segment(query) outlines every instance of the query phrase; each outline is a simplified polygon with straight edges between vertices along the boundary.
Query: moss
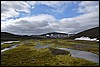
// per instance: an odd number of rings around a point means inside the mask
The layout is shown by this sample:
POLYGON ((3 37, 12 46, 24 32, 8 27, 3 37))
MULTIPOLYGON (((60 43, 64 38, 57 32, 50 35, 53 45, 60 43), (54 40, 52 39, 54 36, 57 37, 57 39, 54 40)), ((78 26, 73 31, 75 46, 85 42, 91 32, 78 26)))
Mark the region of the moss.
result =
POLYGON ((56 48, 49 48, 49 49, 53 55, 70 55, 70 52, 65 50, 61 50, 56 48))
MULTIPOLYGON (((53 55, 49 49, 47 48, 39 49, 35 49, 34 47, 36 44, 37 40, 28 40, 28 41, 32 43, 28 44, 29 43, 25 44, 21 43, 21 45, 16 48, 6 51, 1 53, 1 66, 98 66, 100 65, 93 62, 85 60, 84 59, 71 57, 69 54, 71 54, 67 51, 64 51, 68 54, 64 55, 63 54, 57 55, 53 55)), ((52 48, 54 46, 62 45, 62 47, 70 47, 72 46, 65 44, 67 45, 63 44, 65 45, 61 44, 62 43, 70 43, 70 41, 57 39, 57 41, 56 43, 56 39, 47 39, 49 40, 41 39, 43 40, 38 40, 41 44, 42 41, 42 44, 47 44, 49 41, 49 43, 53 43, 51 47, 49 48, 52 48), (59 41, 60 44, 58 44, 59 41)), ((55 50, 59 51, 58 49, 55 50)), ((55 49, 54 47, 53 50, 55 49)))

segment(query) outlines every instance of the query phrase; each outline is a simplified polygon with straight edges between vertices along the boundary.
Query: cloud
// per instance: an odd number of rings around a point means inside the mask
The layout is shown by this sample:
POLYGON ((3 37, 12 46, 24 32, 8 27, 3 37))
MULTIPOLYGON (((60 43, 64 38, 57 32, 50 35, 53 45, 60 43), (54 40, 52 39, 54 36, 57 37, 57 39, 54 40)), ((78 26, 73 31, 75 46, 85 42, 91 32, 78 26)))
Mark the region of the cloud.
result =
MULTIPOLYGON (((47 14, 43 14, 37 15, 27 16, 22 18, 12 19, 8 19, 6 18, 17 16, 19 15, 19 11, 23 11, 27 13, 31 13, 30 12, 29 8, 32 7, 33 7, 34 10, 34 5, 37 4, 37 1, 27 2, 29 1, 24 1, 8 2, 3 1, 2 3, 1 1, 2 6, 1 4, 1 14, 2 18, 0 19, 6 19, 6 21, 1 21, 1 31, 3 31, 10 32, 15 34, 32 35, 37 35, 50 32, 60 32, 73 33, 77 33, 84 30, 94 27, 99 26, 99 11, 98 11, 99 9, 98 2, 96 2, 92 1, 94 2, 87 1, 89 2, 84 1, 80 2, 79 5, 78 9, 76 10, 80 13, 82 13, 82 14, 75 17, 67 18, 59 19, 59 20, 55 17, 51 15, 47 14)), ((55 1, 54 3, 50 1, 51 2, 45 1, 46 2, 41 1, 43 2, 38 2, 38 4, 44 4, 48 6, 52 7, 56 9, 56 8, 61 7, 61 3, 63 2, 59 2, 55 1)), ((61 10, 56 10, 59 11, 61 10)))
POLYGON ((42 4, 47 6, 56 8, 61 6, 66 3, 66 4, 72 2, 70 1, 39 1, 38 4, 42 4))
POLYGON ((19 12, 24 12, 29 13, 31 11, 29 10, 30 6, 28 5, 29 4, 23 1, 1 1, 1 20, 6 20, 7 18, 14 17, 19 15, 19 12))
POLYGON ((70 3, 73 3, 73 1, 40 1, 39 4, 41 4, 54 8, 50 10, 49 9, 49 13, 58 14, 60 14, 64 12, 70 3))
POLYGON ((47 14, 43 14, 35 16, 21 18, 14 20, 10 20, 1 24, 1 30, 4 31, 8 31, 12 33, 22 34, 26 34, 30 35, 35 34, 35 35, 37 34, 41 34, 49 32, 57 31, 59 32, 74 33, 84 30, 94 27, 99 26, 99 19, 98 15, 99 17, 98 13, 94 12, 95 13, 84 14, 76 17, 70 18, 65 18, 60 20, 54 19, 56 18, 52 16, 47 14))
POLYGON ((30 4, 30 6, 31 4, 34 9, 34 5, 41 5, 39 4, 47 6, 53 8, 48 11, 48 12, 52 13, 57 14, 64 12, 66 8, 70 3, 74 3, 74 1, 26 1, 30 4), (66 5, 66 6, 65 7, 65 5, 66 5))
POLYGON ((81 13, 85 13, 94 12, 96 12, 94 11, 99 12, 99 2, 97 1, 83 1, 79 3, 79 4, 78 12, 81 13))
MULTIPOLYGON (((93 28, 93 27, 99 26, 99 14, 97 12, 92 12, 87 14, 80 15, 76 17, 73 17, 73 18, 65 18, 65 19, 62 19, 60 23, 60 26, 62 24, 62 27, 65 27, 63 29, 66 29, 66 26, 67 28, 70 33, 77 33, 84 30, 86 30, 86 29, 93 28), (69 28, 71 28, 69 29, 69 28), (70 30, 70 29, 72 29, 70 30)), ((64 31, 67 32, 67 30, 64 31)))
POLYGON ((8 31, 14 33, 18 33, 19 31, 19 34, 26 34, 30 32, 31 35, 32 34, 38 34, 42 33, 46 31, 48 31, 55 30, 51 27, 47 27, 50 26, 48 25, 55 21, 55 18, 50 15, 46 14, 42 14, 40 15, 35 16, 20 18, 15 20, 11 20, 4 22, 2 22, 1 27, 2 31, 8 31), (31 33, 32 31, 35 33, 31 33))
POLYGON ((64 4, 68 4, 72 2, 70 1, 10 1, 12 2, 8 1, 1 1, 1 20, 8 20, 6 19, 11 18, 19 16, 20 12, 30 13, 32 11, 29 9, 34 9, 35 5, 37 5, 41 4, 45 5, 49 7, 50 7, 54 8, 52 9, 48 12, 52 12, 56 14, 58 13, 62 13, 65 9, 64 4))

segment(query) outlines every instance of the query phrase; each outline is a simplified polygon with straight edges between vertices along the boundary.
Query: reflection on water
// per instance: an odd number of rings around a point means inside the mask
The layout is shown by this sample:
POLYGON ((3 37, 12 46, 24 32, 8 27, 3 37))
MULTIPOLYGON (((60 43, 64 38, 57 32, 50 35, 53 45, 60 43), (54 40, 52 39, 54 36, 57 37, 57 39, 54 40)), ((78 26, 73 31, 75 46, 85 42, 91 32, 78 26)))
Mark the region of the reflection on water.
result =
MULTIPOLYGON (((69 48, 64 48, 56 47, 57 49, 66 50, 70 52, 72 57, 82 58, 87 60, 92 61, 96 63, 99 63, 99 56, 96 54, 90 52, 78 50, 74 50, 69 48)), ((38 42, 36 46, 34 47, 37 48, 46 48, 52 46, 50 44, 44 45, 46 46, 41 46, 39 42, 38 42)))
POLYGON ((7 41, 5 42, 1 42, 1 45, 7 43, 19 42, 21 41, 7 41))
POLYGON ((96 62, 94 63, 99 63, 99 55, 89 52, 85 51, 76 50, 64 48, 57 48, 62 50, 66 50, 70 51, 72 57, 76 57, 85 59, 91 61, 96 62))
MULTIPOLYGON (((82 58, 87 60, 92 61, 96 63, 99 63, 99 55, 89 52, 85 51, 75 50, 69 48, 65 48, 55 47, 58 49, 62 50, 66 50, 70 52, 72 57, 82 58)), ((45 46, 40 45, 40 43, 38 41, 36 46, 33 47, 36 48, 46 48, 51 46, 51 44, 43 45, 45 46)), ((8 50, 9 50, 18 46, 20 44, 16 44, 18 45, 15 45, 9 48, 4 48, 6 49, 1 50, 1 52, 8 50)))
POLYGON ((18 46, 20 45, 18 44, 15 45, 8 48, 6 48, 0 51, 3 52, 4 52, 4 51, 12 49, 17 47, 18 46))
MULTIPOLYGON (((72 57, 82 58, 87 60, 95 62, 95 63, 99 63, 99 56, 96 54, 90 52, 78 50, 74 50, 69 48, 66 48, 56 47, 57 49, 66 50, 70 52, 72 57)), ((39 42, 38 42, 36 46, 34 47, 37 48, 46 48, 52 46, 50 44, 44 45, 46 46, 41 46, 39 42)))

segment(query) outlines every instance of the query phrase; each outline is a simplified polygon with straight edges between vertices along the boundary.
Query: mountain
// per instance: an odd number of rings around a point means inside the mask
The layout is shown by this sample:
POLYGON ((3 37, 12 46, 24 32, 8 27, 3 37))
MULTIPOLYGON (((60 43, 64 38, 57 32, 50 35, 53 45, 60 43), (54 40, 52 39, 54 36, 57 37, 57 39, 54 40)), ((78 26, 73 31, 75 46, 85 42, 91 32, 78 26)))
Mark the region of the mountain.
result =
POLYGON ((67 38, 74 35, 70 34, 63 33, 55 32, 51 32, 49 33, 48 33, 40 35, 40 36, 44 36, 45 38, 45 36, 49 38, 67 38))
POLYGON ((75 35, 73 34, 69 34, 56 32, 52 32, 44 34, 38 35, 30 35, 32 36, 25 35, 21 36, 23 35, 18 35, 6 32, 1 32, 1 40, 16 40, 29 39, 38 39, 51 38, 70 38, 68 37, 75 35))
POLYGON ((83 36, 86 37, 95 38, 99 39, 99 27, 94 27, 96 28, 92 28, 78 33, 71 37, 69 38, 78 38, 83 36))
POLYGON ((50 38, 72 38, 70 39, 78 38, 84 36, 84 37, 97 38, 99 39, 99 27, 94 27, 96 28, 93 28, 80 32, 76 34, 69 34, 56 32, 52 32, 44 34, 38 35, 30 35, 32 36, 25 35, 21 36, 23 35, 17 35, 5 32, 1 32, 1 40, 13 40, 26 39, 37 39, 50 38))
POLYGON ((9 33, 5 32, 1 32, 1 40, 18 40, 18 37, 20 36, 16 35, 9 33))
POLYGON ((20 35, 16 35, 11 33, 5 32, 1 32, 1 41, 6 40, 4 41, 8 40, 6 41, 11 40, 15 40, 24 39, 33 38, 31 36, 23 35, 25 36, 20 35))

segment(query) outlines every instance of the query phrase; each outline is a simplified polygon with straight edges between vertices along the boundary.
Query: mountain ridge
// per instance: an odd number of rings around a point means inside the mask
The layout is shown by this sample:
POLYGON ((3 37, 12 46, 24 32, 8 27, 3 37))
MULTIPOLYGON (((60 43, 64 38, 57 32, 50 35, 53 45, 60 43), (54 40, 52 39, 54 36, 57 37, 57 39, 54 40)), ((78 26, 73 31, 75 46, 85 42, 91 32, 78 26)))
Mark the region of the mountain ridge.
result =
POLYGON ((40 38, 71 38, 72 39, 84 36, 87 37, 94 38, 98 38, 99 40, 99 27, 93 27, 95 28, 88 29, 80 32, 76 34, 70 34, 57 32, 51 32, 39 35, 30 35, 32 36, 24 35, 18 35, 6 32, 1 32, 1 40, 8 40, 6 39, 10 40, 14 40, 25 39, 31 39, 29 38, 33 39, 37 38, 35 39, 40 38), (48 35, 48 36, 47 37, 47 35, 48 35))
POLYGON ((85 37, 95 38, 99 39, 99 27, 93 27, 95 28, 88 29, 80 32, 69 38, 76 38, 84 36, 85 37))

